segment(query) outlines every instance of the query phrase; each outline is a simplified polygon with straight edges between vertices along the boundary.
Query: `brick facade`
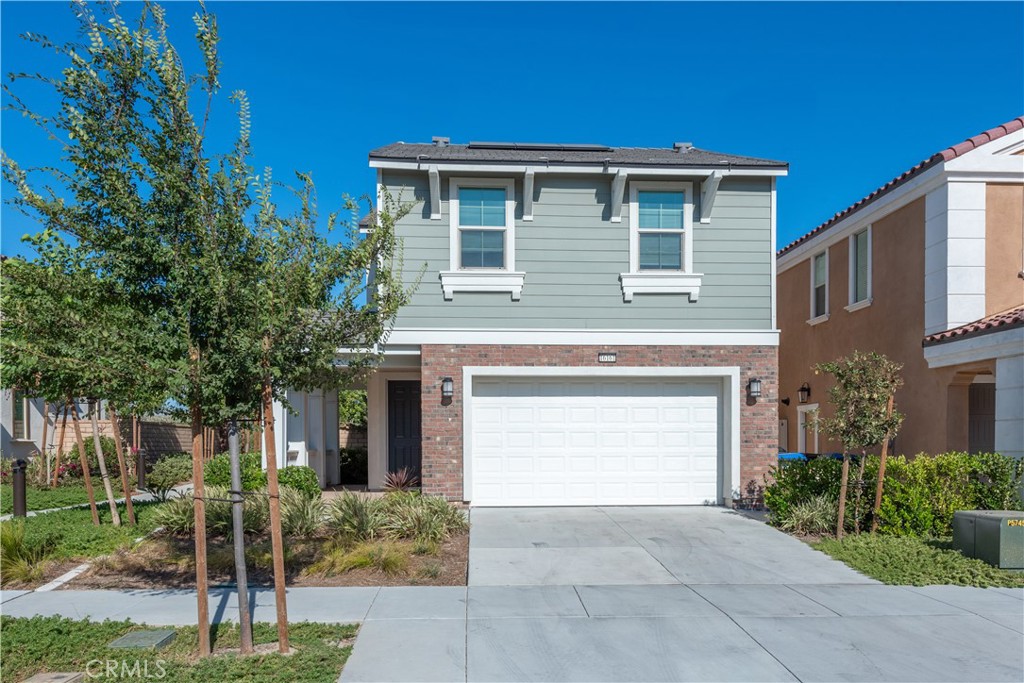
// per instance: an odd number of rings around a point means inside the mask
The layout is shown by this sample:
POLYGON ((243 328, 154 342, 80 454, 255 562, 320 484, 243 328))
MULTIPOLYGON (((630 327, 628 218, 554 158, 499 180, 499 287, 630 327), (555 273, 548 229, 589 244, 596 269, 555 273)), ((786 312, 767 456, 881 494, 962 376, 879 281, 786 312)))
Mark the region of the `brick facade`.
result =
POLYGON ((617 353, 616 367, 740 367, 742 389, 753 376, 762 380, 762 396, 756 402, 743 396, 740 425, 741 495, 748 496, 747 486, 762 486, 764 476, 777 459, 778 424, 777 419, 777 348, 772 346, 597 346, 516 345, 422 345, 421 350, 422 396, 422 485, 425 493, 444 495, 451 500, 463 500, 463 403, 462 366, 508 366, 575 367, 595 366, 598 351, 613 351, 617 353), (455 383, 453 400, 447 405, 442 405, 440 386, 443 377, 452 377, 455 383))

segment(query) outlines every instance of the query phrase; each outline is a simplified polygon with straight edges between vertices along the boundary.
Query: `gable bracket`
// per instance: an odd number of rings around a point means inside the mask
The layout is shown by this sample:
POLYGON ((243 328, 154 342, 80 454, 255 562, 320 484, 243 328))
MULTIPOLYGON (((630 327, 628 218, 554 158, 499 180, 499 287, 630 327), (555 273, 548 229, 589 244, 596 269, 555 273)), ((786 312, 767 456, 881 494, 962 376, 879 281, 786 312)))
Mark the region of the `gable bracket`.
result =
POLYGON ((711 212, 716 196, 719 185, 724 174, 722 171, 714 171, 706 177, 703 183, 700 211, 700 223, 710 223, 710 218, 711 212))
POLYGON ((610 222, 621 222, 622 206, 623 198, 626 185, 627 175, 625 170, 619 169, 613 179, 611 186, 611 199, 610 222))
POLYGON ((535 170, 532 168, 527 168, 524 175, 523 190, 523 212, 522 221, 533 221, 533 202, 534 190, 535 170))
POLYGON ((436 165, 433 165, 428 168, 430 196, 430 220, 441 220, 441 215, 440 184, 439 177, 439 172, 436 165))

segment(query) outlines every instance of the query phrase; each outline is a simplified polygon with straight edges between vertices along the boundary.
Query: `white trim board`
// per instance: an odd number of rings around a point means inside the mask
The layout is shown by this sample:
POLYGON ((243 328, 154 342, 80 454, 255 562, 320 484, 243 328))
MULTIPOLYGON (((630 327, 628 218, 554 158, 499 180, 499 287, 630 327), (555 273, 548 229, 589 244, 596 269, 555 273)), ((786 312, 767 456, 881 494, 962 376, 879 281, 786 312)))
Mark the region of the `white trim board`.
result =
POLYGON ((631 176, 681 176, 703 178, 717 172, 727 176, 756 176, 767 177, 788 175, 788 169, 772 168, 763 169, 737 168, 726 165, 699 167, 644 167, 624 165, 566 165, 542 166, 535 163, 525 164, 446 162, 435 160, 413 161, 371 159, 369 161, 370 168, 425 171, 431 166, 437 166, 441 172, 472 173, 523 174, 532 169, 536 173, 552 174, 603 175, 615 176, 620 170, 631 176))
POLYGON ((740 430, 741 406, 740 368, 736 366, 704 367, 617 367, 597 366, 579 367, 495 366, 464 366, 462 375, 463 441, 463 501, 472 502, 472 396, 473 380, 477 377, 529 377, 550 378, 554 377, 663 378, 719 378, 722 382, 722 403, 723 423, 722 428, 723 476, 720 502, 729 502, 741 492, 740 430))
POLYGON ((653 346, 689 346, 693 345, 714 346, 779 346, 779 330, 729 330, 587 329, 471 328, 403 328, 394 330, 389 337, 388 346, 418 345, 473 344, 502 345, 536 345, 653 346))
POLYGON ((964 339, 949 341, 924 347, 924 356, 929 368, 947 367, 968 363, 1024 355, 1024 327, 1018 327, 999 331, 968 337, 964 339))

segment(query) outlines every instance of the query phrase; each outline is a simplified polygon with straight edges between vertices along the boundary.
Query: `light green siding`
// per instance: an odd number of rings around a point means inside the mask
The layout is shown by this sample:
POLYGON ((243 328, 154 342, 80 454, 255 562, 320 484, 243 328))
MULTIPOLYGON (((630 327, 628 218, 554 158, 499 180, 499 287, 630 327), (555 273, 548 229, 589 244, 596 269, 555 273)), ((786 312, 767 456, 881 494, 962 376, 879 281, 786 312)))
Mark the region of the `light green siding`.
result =
MULTIPOLYGON (((771 241, 771 178, 724 178, 720 185, 709 223, 693 222, 693 269, 704 274, 699 300, 691 303, 687 295, 637 295, 631 303, 624 303, 618 274, 629 271, 629 210, 627 189, 620 223, 610 222, 610 180, 593 176, 535 175, 533 222, 522 221, 522 177, 516 177, 516 270, 526 272, 521 301, 512 301, 508 293, 456 293, 450 302, 443 299, 439 272, 449 268, 448 176, 441 174, 441 220, 430 220, 428 175, 385 171, 383 180, 395 197, 415 205, 397 226, 404 246, 405 281, 410 284, 421 278, 411 303, 400 312, 396 328, 419 327, 589 329, 673 329, 688 330, 771 329, 771 269, 774 247, 771 241)), ((692 178, 699 205, 700 178, 692 178)))

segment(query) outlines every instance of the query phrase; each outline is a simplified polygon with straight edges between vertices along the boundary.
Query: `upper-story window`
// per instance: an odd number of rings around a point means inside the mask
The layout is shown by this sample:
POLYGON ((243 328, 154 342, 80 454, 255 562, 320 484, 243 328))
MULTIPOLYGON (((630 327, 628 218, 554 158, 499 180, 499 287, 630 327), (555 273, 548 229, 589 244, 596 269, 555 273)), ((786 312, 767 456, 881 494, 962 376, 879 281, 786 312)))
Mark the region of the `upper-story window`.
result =
POLYGON ((514 300, 520 299, 525 275, 515 271, 515 198, 514 181, 509 178, 451 178, 449 186, 450 255, 450 269, 440 273, 444 299, 452 299, 455 292, 509 292, 514 300))
POLYGON ((871 231, 869 227, 853 234, 849 239, 849 249, 850 257, 849 270, 850 274, 849 287, 849 311, 869 304, 872 296, 871 269, 871 231))
POLYGON ((507 221, 506 214, 506 188, 462 187, 459 191, 459 222, 460 268, 480 268, 503 269, 505 265, 505 248, 507 221))
POLYGON ((685 192, 642 190, 637 193, 639 223, 638 228, 639 270, 682 270, 682 255, 683 251, 685 192))
POLYGON ((632 301, 634 294, 688 294, 692 301, 697 301, 702 274, 693 272, 693 184, 688 182, 638 182, 629 183, 630 206, 629 271, 620 275, 625 302, 632 301))
POLYGON ((811 262, 811 318, 809 322, 818 322, 826 319, 829 313, 828 308, 828 251, 814 255, 811 262))
POLYGON ((15 391, 13 403, 13 435, 14 439, 27 440, 31 439, 31 426, 29 404, 29 399, 24 391, 15 391))

